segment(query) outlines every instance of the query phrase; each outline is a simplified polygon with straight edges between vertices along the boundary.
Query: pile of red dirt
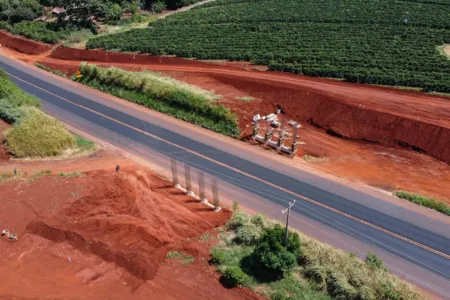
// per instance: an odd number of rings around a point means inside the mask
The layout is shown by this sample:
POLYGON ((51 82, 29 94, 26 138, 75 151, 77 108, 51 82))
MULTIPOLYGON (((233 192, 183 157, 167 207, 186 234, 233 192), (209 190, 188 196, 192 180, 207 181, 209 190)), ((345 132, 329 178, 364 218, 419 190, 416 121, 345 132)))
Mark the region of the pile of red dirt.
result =
POLYGON ((12 35, 4 31, 0 31, 0 43, 1 45, 18 51, 26 54, 30 54, 35 55, 44 53, 52 49, 53 45, 51 45, 31 40, 18 36, 12 35))
POLYGON ((47 294, 57 298, 78 297, 85 299, 123 299, 128 298, 143 299, 155 294, 168 299, 258 299, 246 290, 238 289, 229 292, 221 286, 213 269, 199 259, 201 255, 207 261, 209 248, 197 242, 203 234, 225 223, 231 213, 225 209, 217 214, 175 189, 167 182, 146 171, 125 168, 121 173, 101 171, 91 171, 80 177, 67 178, 59 176, 45 176, 32 180, 27 179, 14 181, 1 185, 2 205, 0 209, 0 226, 18 234, 19 240, 14 243, 5 241, 2 245, 2 255, 0 259, 0 279, 3 283, 0 289, 0 298, 9 297, 27 298, 47 294), (198 258, 192 266, 170 266, 165 254, 172 250, 182 251, 198 258), (194 278, 207 286, 197 289, 189 288, 195 283, 194 278), (33 281, 32 285, 22 284, 33 281))

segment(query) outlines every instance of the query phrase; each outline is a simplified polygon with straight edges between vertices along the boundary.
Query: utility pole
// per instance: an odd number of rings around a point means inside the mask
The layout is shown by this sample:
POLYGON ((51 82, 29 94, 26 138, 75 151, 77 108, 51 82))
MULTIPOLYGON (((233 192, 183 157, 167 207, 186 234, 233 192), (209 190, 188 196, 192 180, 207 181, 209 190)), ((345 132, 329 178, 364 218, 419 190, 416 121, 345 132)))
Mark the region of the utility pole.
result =
POLYGON ((293 202, 290 202, 288 208, 284 210, 282 210, 282 214, 286 213, 287 212, 286 226, 285 233, 285 239, 284 244, 285 248, 287 248, 288 242, 288 231, 289 221, 290 211, 293 205, 295 204, 296 200, 293 200, 293 202))

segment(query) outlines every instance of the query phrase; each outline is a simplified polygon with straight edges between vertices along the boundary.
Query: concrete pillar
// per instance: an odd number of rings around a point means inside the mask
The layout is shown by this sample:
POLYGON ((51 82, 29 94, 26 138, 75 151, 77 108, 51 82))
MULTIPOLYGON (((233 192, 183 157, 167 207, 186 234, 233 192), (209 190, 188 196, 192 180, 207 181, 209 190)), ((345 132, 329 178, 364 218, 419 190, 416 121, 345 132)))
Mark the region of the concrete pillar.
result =
POLYGON ((172 179, 172 181, 175 187, 178 188, 180 187, 178 179, 177 164, 176 160, 172 158, 171 161, 172 179))
POLYGON ((191 177, 191 170, 189 165, 185 164, 185 177, 186 187, 186 191, 188 195, 193 196, 194 194, 192 190, 191 177))

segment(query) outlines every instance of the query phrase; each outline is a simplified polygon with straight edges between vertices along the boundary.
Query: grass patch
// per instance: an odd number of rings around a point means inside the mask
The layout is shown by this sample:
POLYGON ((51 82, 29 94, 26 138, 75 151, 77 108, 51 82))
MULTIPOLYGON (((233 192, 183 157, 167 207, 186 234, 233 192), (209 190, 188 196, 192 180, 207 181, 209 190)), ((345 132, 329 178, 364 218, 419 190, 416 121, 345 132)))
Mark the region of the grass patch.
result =
POLYGON ((183 120, 223 134, 236 137, 239 133, 236 116, 229 111, 226 107, 212 103, 216 97, 210 92, 198 89, 172 79, 148 72, 130 72, 115 68, 102 68, 85 63, 81 63, 80 70, 83 76, 76 80, 89 86, 110 94, 145 106, 170 115, 183 120))
POLYGON ((78 135, 74 135, 75 141, 75 147, 77 150, 77 154, 82 153, 84 153, 92 151, 96 149, 96 145, 95 143, 84 138, 78 135))
POLYGON ((0 118, 6 122, 11 124, 17 122, 19 122, 22 117, 20 109, 21 107, 30 106, 38 108, 42 107, 39 100, 35 97, 22 91, 16 84, 12 82, 8 76, 4 71, 0 69, 0 118))
POLYGON ((236 100, 238 100, 250 102, 256 99, 252 97, 236 97, 236 100))
POLYGON ((37 67, 46 71, 62 77, 67 78, 67 74, 62 72, 58 70, 56 70, 41 64, 36 62, 35 65, 37 67))
POLYGON ((80 172, 76 172, 68 173, 61 172, 60 171, 59 176, 66 178, 78 177, 82 177, 83 175, 84 174, 80 172))
POLYGON ((315 163, 321 162, 325 162, 329 160, 327 157, 318 157, 310 155, 304 155, 303 158, 306 162, 315 163))
POLYGON ((0 183, 4 183, 17 179, 21 179, 27 176, 27 174, 22 172, 18 171, 14 175, 14 171, 7 171, 9 172, 0 173, 0 183))
POLYGON ((221 242, 211 250, 211 258, 210 263, 217 265, 217 269, 223 276, 223 284, 231 284, 247 286, 272 299, 402 299, 415 300, 424 298, 414 287, 390 274, 385 269, 381 260, 374 254, 368 253, 365 261, 360 260, 353 254, 342 251, 322 243, 294 230, 300 237, 300 244, 299 257, 294 268, 282 277, 273 277, 263 263, 255 259, 255 253, 260 244, 256 240, 255 245, 247 244, 237 237, 240 229, 250 226, 254 226, 264 234, 268 228, 273 228, 277 222, 269 220, 263 215, 259 214, 251 216, 241 211, 236 205, 233 209, 233 215, 226 227, 227 231, 220 235, 221 242), (245 273, 247 277, 243 276, 236 268, 245 273))
POLYGON ((13 128, 5 133, 6 143, 6 148, 18 158, 31 157, 47 157, 60 155, 65 150, 71 148, 75 145, 75 140, 59 121, 47 115, 41 111, 33 107, 20 107, 21 114, 24 118, 20 123, 15 124, 13 128))
POLYGON ((196 260, 195 259, 193 256, 183 253, 176 251, 169 251, 166 255, 167 258, 172 259, 177 259, 179 260, 181 264, 186 265, 191 263, 196 260))
POLYGON ((447 215, 450 216, 450 206, 438 200, 432 198, 428 198, 418 194, 415 194, 403 191, 398 191, 394 193, 398 197, 428 208, 432 209, 447 215))
POLYGON ((45 170, 39 171, 33 174, 29 179, 30 182, 32 182, 39 178, 43 176, 47 176, 52 174, 52 171, 47 169, 48 170, 45 170))
POLYGON ((72 46, 72 45, 81 43, 88 40, 90 38, 94 36, 94 35, 90 29, 83 29, 81 30, 72 32, 68 35, 67 35, 63 44, 65 46, 72 46))

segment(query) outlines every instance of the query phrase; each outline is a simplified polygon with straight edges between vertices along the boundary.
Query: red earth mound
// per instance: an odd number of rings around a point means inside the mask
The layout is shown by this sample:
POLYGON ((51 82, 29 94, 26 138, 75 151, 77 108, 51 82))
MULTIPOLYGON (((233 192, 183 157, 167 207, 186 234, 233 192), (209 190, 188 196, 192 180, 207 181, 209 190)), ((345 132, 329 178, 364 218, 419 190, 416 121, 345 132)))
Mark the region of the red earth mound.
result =
POLYGON ((42 43, 34 41, 17 36, 12 35, 4 31, 0 31, 0 44, 3 46, 8 47, 23 53, 35 55, 44 53, 52 49, 52 45, 42 43))
POLYGON ((156 299, 154 295, 169 299, 258 299, 247 291, 240 289, 229 291, 221 286, 213 269, 200 260, 200 256, 208 259, 208 247, 197 242, 203 234, 226 222, 230 215, 229 211, 214 212, 171 187, 169 183, 145 171, 124 168, 119 175, 113 171, 91 171, 80 177, 67 178, 59 176, 44 176, 33 180, 25 179, 0 185, 2 204, 0 208, 0 226, 18 234, 19 240, 14 243, 3 241, 0 262, 0 279, 3 283, 0 289, 0 298, 33 297, 46 294, 58 298, 69 298, 75 296, 85 299, 156 299), (192 267, 179 264, 173 266, 166 259, 167 252, 172 250, 183 251, 197 258, 192 267), (192 287, 197 281, 206 286, 196 289, 192 287))

